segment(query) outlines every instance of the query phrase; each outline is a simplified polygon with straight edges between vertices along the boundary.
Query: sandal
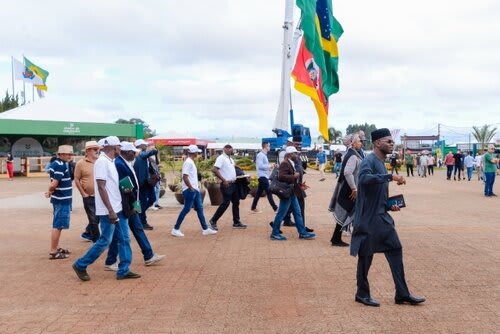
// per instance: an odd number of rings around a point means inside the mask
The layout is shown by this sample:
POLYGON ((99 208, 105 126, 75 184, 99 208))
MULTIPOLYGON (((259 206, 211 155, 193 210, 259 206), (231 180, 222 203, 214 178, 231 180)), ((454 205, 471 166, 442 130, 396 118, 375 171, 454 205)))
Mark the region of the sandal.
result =
POLYGON ((49 259, 52 260, 59 259, 63 259, 68 258, 68 255, 60 252, 55 252, 57 253, 49 253, 49 259))
POLYGON ((71 254, 71 253, 68 249, 58 248, 57 251, 58 253, 67 254, 71 254))

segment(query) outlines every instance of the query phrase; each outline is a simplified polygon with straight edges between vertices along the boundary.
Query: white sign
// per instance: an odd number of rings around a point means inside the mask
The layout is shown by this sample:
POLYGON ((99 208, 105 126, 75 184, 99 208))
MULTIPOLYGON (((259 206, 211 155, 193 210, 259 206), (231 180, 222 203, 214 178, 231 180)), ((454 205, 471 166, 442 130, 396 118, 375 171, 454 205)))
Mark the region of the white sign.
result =
POLYGON ((63 133, 68 134, 76 134, 80 133, 80 130, 78 126, 76 126, 75 128, 74 123, 70 123, 69 126, 63 128, 63 133))

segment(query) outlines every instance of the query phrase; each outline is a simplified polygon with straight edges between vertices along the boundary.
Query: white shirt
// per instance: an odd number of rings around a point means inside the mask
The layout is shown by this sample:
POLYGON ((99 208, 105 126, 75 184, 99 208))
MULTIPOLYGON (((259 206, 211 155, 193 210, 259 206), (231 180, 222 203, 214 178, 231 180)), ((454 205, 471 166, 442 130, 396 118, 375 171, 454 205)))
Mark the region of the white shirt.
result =
POLYGON ((219 169, 219 171, 224 180, 229 181, 235 181, 236 179, 236 174, 234 162, 229 156, 224 153, 217 157, 214 167, 220 168, 219 169))
POLYGON ((105 186, 110 203, 115 213, 122 211, 122 206, 118 173, 114 164, 113 160, 108 157, 103 151, 94 164, 94 177, 95 195, 96 215, 108 215, 109 213, 101 197, 98 189, 97 180, 103 180, 107 182, 105 186))
MULTIPOLYGON (((189 157, 187 157, 183 164, 182 170, 182 174, 188 176, 189 181, 191 185, 195 190, 199 190, 198 177, 197 169, 195 164, 193 160, 189 157)), ((184 191, 190 188, 186 185, 183 178, 181 184, 183 192, 184 191)))

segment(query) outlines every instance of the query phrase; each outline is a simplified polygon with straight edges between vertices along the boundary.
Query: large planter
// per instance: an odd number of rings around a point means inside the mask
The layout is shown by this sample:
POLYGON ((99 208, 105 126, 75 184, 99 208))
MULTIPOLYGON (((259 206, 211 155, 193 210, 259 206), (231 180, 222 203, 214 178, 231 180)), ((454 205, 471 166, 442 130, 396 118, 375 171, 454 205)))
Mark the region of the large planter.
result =
MULTIPOLYGON (((175 197, 178 202, 179 203, 183 205, 184 204, 184 200, 183 193, 181 192, 175 192, 175 197)), ((206 195, 206 190, 204 189, 200 189, 200 193, 202 200, 202 204, 206 195)))
POLYGON ((173 192, 175 193, 178 190, 176 189, 180 186, 177 184, 168 184, 168 188, 173 192))
POLYGON ((216 206, 220 205, 223 201, 223 197, 222 193, 220 189, 220 183, 207 183, 209 182, 205 183, 205 188, 207 189, 209 196, 211 204, 211 205, 216 206))

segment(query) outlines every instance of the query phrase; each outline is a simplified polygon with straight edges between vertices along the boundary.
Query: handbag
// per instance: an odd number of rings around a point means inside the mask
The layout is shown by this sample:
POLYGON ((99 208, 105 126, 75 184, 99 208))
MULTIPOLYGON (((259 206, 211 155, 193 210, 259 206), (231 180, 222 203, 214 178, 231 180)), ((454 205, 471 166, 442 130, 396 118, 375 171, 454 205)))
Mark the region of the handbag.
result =
POLYGON ((293 192, 293 185, 285 182, 282 182, 276 179, 272 179, 270 183, 269 188, 268 188, 271 193, 276 195, 281 199, 289 199, 291 196, 293 192))

